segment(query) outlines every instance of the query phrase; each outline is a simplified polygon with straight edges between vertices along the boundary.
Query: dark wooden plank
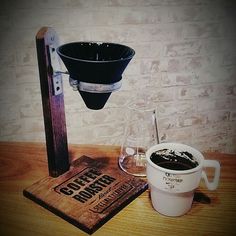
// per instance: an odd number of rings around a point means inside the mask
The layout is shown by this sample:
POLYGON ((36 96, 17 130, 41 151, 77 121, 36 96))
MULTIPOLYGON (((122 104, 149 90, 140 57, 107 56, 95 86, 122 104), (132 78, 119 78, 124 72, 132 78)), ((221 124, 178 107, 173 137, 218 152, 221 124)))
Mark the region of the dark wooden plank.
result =
POLYGON ((93 159, 86 156, 85 155, 72 163, 70 171, 56 178, 47 177, 41 180, 24 190, 24 196, 32 200, 84 231, 90 234, 94 232, 104 224, 134 199, 147 189, 148 185, 145 181, 127 174, 118 169, 117 163, 112 162, 109 157, 99 158, 100 160, 93 159))
POLYGON ((47 147, 48 164, 49 172, 50 176, 56 177, 66 172, 69 168, 69 164, 68 147, 67 140, 66 125, 64 103, 64 98, 63 91, 60 95, 55 95, 53 88, 53 73, 51 60, 49 51, 50 47, 55 49, 58 45, 58 37, 55 31, 52 28, 44 27, 39 30, 36 36, 37 55, 38 61, 39 72, 41 89, 43 110, 44 117, 45 131, 47 147))

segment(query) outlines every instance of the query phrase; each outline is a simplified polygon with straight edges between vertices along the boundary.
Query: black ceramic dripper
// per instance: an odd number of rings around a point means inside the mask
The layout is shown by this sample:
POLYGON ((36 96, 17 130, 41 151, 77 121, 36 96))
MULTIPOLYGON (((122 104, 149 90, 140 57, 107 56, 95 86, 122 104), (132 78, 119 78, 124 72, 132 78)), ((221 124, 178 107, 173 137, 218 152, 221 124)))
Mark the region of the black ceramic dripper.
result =
POLYGON ((78 90, 88 108, 97 110, 103 108, 109 97, 112 92, 118 89, 121 85, 122 74, 128 64, 136 52, 131 48, 124 45, 111 43, 89 42, 75 42, 62 45, 57 48, 57 52, 64 63, 69 73, 71 79, 76 82, 78 90))

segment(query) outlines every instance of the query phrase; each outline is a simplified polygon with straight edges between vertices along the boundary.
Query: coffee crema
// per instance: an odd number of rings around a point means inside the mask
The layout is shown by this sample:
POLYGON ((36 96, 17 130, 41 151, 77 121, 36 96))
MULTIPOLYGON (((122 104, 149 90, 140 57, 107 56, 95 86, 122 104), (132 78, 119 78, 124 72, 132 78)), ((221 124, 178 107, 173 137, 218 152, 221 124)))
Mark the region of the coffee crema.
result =
POLYGON ((162 149, 152 153, 150 157, 151 161, 155 164, 161 167, 172 170, 187 170, 192 169, 198 166, 198 162, 197 161, 192 154, 186 151, 179 151, 167 149, 162 149))

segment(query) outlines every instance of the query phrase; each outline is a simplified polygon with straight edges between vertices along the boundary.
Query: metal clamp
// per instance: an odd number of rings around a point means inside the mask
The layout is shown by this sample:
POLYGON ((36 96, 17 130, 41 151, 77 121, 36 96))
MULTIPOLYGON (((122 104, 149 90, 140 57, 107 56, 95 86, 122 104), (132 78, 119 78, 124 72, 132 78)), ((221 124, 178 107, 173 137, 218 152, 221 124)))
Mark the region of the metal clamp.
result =
POLYGON ((74 88, 72 89, 77 90, 92 93, 110 93, 119 90, 122 84, 121 80, 117 82, 111 84, 107 84, 89 83, 80 81, 72 79, 73 78, 69 77, 70 85, 74 88))
POLYGON ((109 93, 119 90, 121 86, 121 81, 115 82, 117 83, 107 84, 100 84, 90 83, 82 82, 80 81, 78 85, 78 90, 87 92, 92 93, 109 93))

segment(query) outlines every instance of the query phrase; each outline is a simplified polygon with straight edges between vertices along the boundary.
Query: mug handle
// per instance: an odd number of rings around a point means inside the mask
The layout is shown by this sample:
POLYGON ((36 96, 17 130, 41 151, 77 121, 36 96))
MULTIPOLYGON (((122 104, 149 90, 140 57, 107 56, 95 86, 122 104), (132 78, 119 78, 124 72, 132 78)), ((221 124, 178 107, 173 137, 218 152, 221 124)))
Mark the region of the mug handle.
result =
POLYGON ((213 168, 215 169, 213 181, 210 182, 207 177, 206 173, 203 169, 202 173, 202 177, 204 180, 206 185, 209 190, 215 190, 217 187, 219 182, 220 172, 220 165, 218 161, 214 160, 204 160, 203 167, 208 167, 213 168))

